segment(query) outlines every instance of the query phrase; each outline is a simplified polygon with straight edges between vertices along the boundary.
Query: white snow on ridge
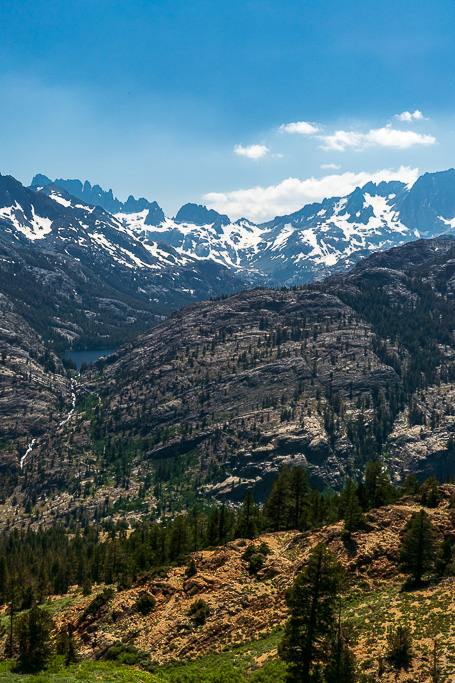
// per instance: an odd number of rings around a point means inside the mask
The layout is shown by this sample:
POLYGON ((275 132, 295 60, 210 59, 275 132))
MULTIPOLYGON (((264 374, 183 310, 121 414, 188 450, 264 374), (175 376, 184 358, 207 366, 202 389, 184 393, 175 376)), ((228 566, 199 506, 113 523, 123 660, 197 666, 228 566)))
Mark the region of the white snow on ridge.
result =
POLYGON ((451 219, 447 219, 442 216, 438 216, 438 219, 443 223, 449 227, 451 229, 455 229, 455 217, 451 219))
POLYGON ((56 194, 50 194, 49 197, 58 203, 65 207, 69 207, 72 206, 71 201, 68 200, 56 194))
POLYGON ((16 201, 14 205, 9 207, 0 208, 0 218, 7 219, 11 222, 15 229, 31 241, 42 239, 51 232, 52 226, 52 220, 48 218, 40 216, 36 214, 33 206, 31 207, 32 213, 32 220, 26 217, 22 207, 16 201))
POLYGON ((295 232, 295 228, 288 222, 282 229, 280 233, 275 239, 270 249, 273 251, 275 251, 281 248, 285 242, 287 242, 288 238, 295 232))
POLYGON ((372 196, 365 192, 365 202, 373 208, 374 218, 370 218, 366 227, 372 229, 378 230, 387 226, 393 231, 403 234, 409 232, 409 228, 401 223, 398 212, 393 209, 388 203, 386 198, 378 195, 372 196))
POLYGON ((264 234, 264 230, 246 220, 219 226, 215 228, 213 224, 197 225, 192 223, 178 222, 170 218, 166 218, 158 226, 148 225, 144 222, 148 214, 148 209, 134 214, 119 213, 114 216, 138 239, 146 246, 152 234, 153 241, 157 239, 172 245, 178 253, 184 256, 204 260, 209 259, 229 267, 242 267, 245 260, 257 253, 264 234))

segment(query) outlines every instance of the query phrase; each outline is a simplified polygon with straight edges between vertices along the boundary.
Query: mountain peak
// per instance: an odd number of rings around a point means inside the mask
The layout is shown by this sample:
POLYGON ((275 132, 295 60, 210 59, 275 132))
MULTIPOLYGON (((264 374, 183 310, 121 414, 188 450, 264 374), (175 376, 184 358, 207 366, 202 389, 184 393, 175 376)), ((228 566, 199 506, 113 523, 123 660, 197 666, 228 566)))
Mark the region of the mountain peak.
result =
POLYGON ((188 203, 182 206, 175 217, 176 222, 180 222, 193 223, 197 225, 203 225, 212 224, 217 221, 223 225, 227 225, 231 222, 227 215, 222 215, 212 209, 208 210, 205 206, 192 203, 188 203))
POLYGON ((122 202, 114 196, 112 189, 106 191, 98 184, 92 185, 87 179, 83 183, 78 179, 57 179, 54 181, 42 174, 36 174, 33 179, 30 188, 34 190, 50 184, 56 185, 63 189, 71 195, 79 199, 84 202, 100 207, 112 214, 121 213, 139 213, 149 208, 149 215, 146 219, 156 221, 148 224, 157 225, 164 219, 164 214, 156 202, 150 202, 146 199, 142 197, 137 199, 132 195, 129 196, 126 202, 122 202), (151 214, 154 218, 148 218, 151 214))
POLYGON ((35 189, 39 187, 43 187, 49 184, 52 184, 53 181, 45 175, 38 173, 33 177, 32 182, 30 188, 35 189))

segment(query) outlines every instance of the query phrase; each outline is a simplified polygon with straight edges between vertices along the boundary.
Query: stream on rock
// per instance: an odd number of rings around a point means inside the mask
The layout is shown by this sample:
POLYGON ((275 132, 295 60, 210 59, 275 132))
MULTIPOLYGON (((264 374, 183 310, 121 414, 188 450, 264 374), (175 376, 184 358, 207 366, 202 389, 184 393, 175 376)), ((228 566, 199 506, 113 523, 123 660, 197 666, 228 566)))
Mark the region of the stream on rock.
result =
MULTIPOLYGON (((73 378, 71 380, 71 402, 72 400, 71 408, 64 419, 60 423, 59 421, 58 427, 62 427, 69 421, 73 414, 75 410, 76 402, 76 395, 75 390, 77 385, 77 381, 73 378)), ((37 439, 34 437, 28 445, 25 453, 20 459, 20 467, 22 471, 25 462, 27 457, 33 449, 36 443, 37 439)))

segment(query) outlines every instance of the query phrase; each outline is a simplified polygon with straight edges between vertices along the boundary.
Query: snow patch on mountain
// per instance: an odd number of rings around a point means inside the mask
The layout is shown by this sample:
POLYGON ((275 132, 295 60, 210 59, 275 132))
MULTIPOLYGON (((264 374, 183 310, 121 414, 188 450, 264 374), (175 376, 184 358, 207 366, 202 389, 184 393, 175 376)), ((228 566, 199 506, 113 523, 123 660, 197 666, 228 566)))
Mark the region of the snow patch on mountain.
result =
POLYGON ((84 243, 85 248, 103 250, 109 258, 133 270, 158 270, 183 265, 216 263, 256 282, 276 284, 298 284, 324 277, 331 272, 347 269, 372 252, 389 248, 420 237, 434 237, 455 228, 455 169, 440 173, 424 174, 412 185, 397 181, 370 182, 346 196, 330 198, 304 207, 292 214, 257 225, 243 218, 233 222, 226 216, 198 204, 185 204, 174 218, 166 217, 156 202, 130 197, 124 204, 99 187, 77 181, 62 181, 64 189, 53 183, 44 186, 45 176, 36 176, 36 186, 66 212, 64 226, 41 223, 36 217, 44 215, 37 210, 28 224, 14 207, 3 209, 21 234, 34 235, 29 239, 42 239, 52 229, 54 238, 84 243), (98 206, 84 204, 85 196, 102 204, 118 208, 113 216, 98 206), (78 193, 78 200, 71 196, 70 189, 78 193))
POLYGON ((35 208, 31 205, 31 218, 27 217, 22 207, 16 202, 12 206, 0 208, 0 218, 8 219, 17 231, 23 235, 28 239, 33 241, 42 239, 51 232, 52 226, 52 220, 46 217, 40 216, 35 212, 35 208))

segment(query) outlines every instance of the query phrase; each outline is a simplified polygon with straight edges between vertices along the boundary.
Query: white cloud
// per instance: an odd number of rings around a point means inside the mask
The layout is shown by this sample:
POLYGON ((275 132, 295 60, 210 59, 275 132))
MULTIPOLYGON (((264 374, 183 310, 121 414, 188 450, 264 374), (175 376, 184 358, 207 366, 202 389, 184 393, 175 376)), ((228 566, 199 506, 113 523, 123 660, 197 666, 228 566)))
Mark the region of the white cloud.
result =
POLYGON ((328 163, 326 164, 321 164, 320 168, 323 169, 328 169, 339 170, 341 167, 342 166, 334 163, 328 163))
POLYGON ((411 122, 419 120, 428 120, 428 118, 423 116, 422 112, 416 109, 413 113, 409 112, 410 111, 405 111, 400 114, 395 115, 395 118, 403 122, 407 122, 411 123, 411 122))
POLYGON ((240 144, 234 147, 234 153, 240 156, 244 156, 251 159, 258 159, 263 157, 269 152, 269 148, 264 145, 259 145, 257 144, 244 147, 240 144))
POLYGON ((287 124, 283 124, 279 127, 279 131, 283 132, 292 133, 296 133, 302 135, 312 135, 319 132, 320 128, 316 125, 303 121, 299 121, 297 122, 292 122, 287 124))
POLYGON ((338 130, 333 135, 318 136, 323 142, 322 148, 326 150, 344 151, 348 147, 358 150, 361 150, 367 147, 376 146, 399 149, 405 149, 415 145, 433 145, 437 139, 430 135, 420 134, 413 131, 403 131, 392 128, 390 124, 384 127, 376 129, 372 129, 366 133, 338 130))
POLYGON ((377 183, 383 181, 400 180, 408 184, 413 184, 418 176, 418 168, 402 167, 395 171, 386 169, 371 173, 364 172, 356 173, 348 172, 341 174, 333 174, 318 178, 311 178, 304 180, 296 178, 289 178, 276 185, 265 187, 260 186, 223 193, 212 192, 204 195, 203 199, 207 206, 229 216, 234 220, 244 216, 256 222, 269 220, 278 215, 283 215, 291 213, 312 202, 318 202, 327 197, 344 196, 370 181, 377 183))

